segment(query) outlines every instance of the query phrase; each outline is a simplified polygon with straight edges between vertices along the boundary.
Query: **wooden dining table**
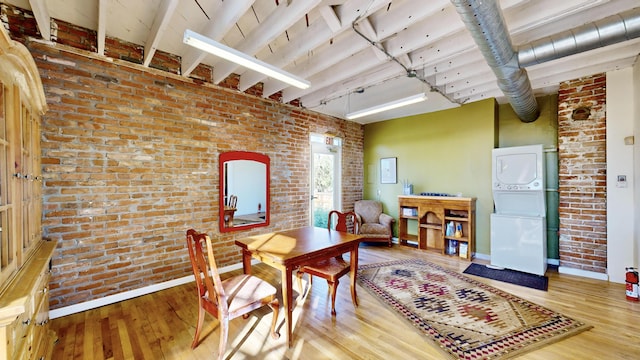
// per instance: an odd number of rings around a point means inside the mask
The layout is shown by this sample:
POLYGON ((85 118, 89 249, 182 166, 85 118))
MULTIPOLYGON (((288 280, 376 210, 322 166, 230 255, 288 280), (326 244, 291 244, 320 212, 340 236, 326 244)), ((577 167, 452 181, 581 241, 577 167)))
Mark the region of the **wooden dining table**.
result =
POLYGON ((246 274, 251 274, 251 262, 252 258, 259 260, 264 263, 280 270, 282 275, 282 293, 285 312, 285 322, 287 333, 287 346, 292 347, 292 315, 293 311, 292 274, 294 270, 300 266, 316 261, 327 259, 346 253, 350 253, 350 282, 352 299, 357 306, 356 277, 358 262, 358 245, 362 236, 323 228, 309 226, 293 229, 252 236, 236 240, 235 244, 241 247, 243 256, 243 269, 246 274))

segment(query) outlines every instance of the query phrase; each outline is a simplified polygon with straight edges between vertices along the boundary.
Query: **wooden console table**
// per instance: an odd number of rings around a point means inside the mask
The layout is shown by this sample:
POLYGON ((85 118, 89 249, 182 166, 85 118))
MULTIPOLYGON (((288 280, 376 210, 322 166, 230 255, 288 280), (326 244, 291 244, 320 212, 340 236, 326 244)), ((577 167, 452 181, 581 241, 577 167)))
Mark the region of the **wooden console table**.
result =
POLYGON ((445 255, 458 256, 470 261, 475 250, 475 206, 476 198, 441 196, 402 195, 397 198, 399 202, 399 214, 398 237, 400 245, 414 246, 416 242, 419 249, 433 249, 438 250, 445 255), (407 227, 411 221, 416 222, 417 234, 410 234, 407 227), (447 232, 447 225, 451 227, 447 232))

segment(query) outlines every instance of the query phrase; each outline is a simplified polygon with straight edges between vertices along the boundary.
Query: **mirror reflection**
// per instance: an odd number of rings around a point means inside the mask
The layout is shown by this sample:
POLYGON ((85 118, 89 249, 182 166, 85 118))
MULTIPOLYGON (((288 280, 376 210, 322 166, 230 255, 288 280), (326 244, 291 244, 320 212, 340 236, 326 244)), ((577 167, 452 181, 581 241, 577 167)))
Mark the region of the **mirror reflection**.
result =
POLYGON ((269 225, 269 158, 265 155, 257 153, 236 151, 220 154, 221 193, 220 206, 221 211, 220 218, 220 228, 221 232, 231 231, 269 225))

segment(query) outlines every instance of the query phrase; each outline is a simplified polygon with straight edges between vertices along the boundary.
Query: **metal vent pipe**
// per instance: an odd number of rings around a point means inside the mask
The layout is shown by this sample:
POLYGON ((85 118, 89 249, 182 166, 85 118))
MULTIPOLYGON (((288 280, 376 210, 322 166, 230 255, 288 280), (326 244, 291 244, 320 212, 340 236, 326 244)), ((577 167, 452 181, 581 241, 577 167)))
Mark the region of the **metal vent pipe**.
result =
POLYGON ((640 8, 635 8, 619 14, 613 15, 591 23, 547 37, 543 38, 522 46, 518 50, 518 62, 521 67, 529 66, 609 45, 633 39, 640 37, 640 8))
POLYGON ((503 18, 501 10, 496 0, 451 0, 488 64, 496 75, 499 87, 507 98, 518 117, 524 122, 534 122, 539 116, 540 112, 526 71, 519 66, 518 55, 513 46, 503 18))

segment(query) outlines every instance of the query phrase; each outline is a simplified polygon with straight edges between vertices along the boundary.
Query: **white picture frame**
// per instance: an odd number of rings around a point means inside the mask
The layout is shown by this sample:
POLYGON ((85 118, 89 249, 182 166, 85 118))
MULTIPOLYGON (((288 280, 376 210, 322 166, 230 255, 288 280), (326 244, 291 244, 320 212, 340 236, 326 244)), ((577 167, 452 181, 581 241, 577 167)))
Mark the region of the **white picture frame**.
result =
POLYGON ((391 158, 381 158, 380 161, 381 176, 380 180, 381 184, 393 184, 397 183, 397 160, 396 156, 391 158))

